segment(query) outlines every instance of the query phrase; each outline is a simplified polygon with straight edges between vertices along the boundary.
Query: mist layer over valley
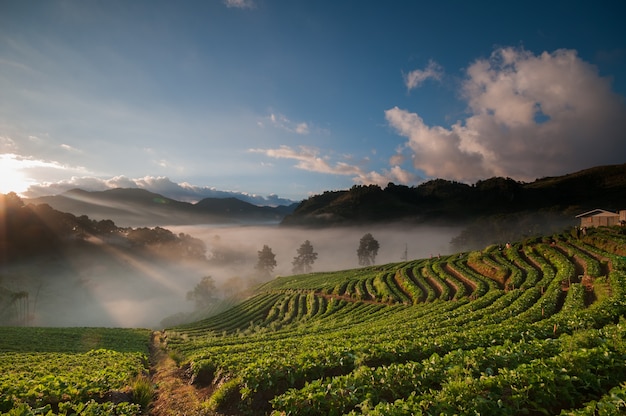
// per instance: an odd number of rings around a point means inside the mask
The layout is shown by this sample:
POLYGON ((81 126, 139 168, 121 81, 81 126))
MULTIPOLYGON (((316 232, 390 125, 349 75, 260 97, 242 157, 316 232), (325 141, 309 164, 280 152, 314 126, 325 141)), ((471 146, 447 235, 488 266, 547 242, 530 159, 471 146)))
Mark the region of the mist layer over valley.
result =
POLYGON ((189 234, 203 241, 207 248, 207 256, 212 262, 210 273, 218 283, 233 276, 245 276, 253 273, 259 250, 265 245, 269 246, 276 257, 277 264, 273 275, 292 275, 292 262, 301 244, 309 240, 318 256, 313 266, 313 271, 334 271, 359 267, 357 252, 360 238, 366 233, 371 233, 380 245, 376 260, 376 264, 382 264, 402 261, 405 257, 409 259, 422 258, 450 253, 450 240, 459 233, 460 227, 436 227, 420 226, 408 227, 401 224, 352 227, 338 227, 318 229, 308 229, 273 226, 251 226, 215 227, 208 225, 166 227, 176 233, 189 234))
POLYGON ((384 264, 471 250, 549 233, 577 223, 576 215, 594 207, 624 209, 626 164, 594 168, 557 178, 546 178, 527 185, 503 178, 494 178, 472 186, 440 180, 430 181, 416 188, 391 185, 384 189, 374 186, 354 187, 347 191, 328 192, 302 202, 298 207, 271 211, 232 200, 207 200, 196 205, 213 213, 199 217, 191 215, 197 208, 141 190, 125 189, 94 193, 75 190, 62 198, 48 198, 46 203, 23 202, 16 194, 0 195, 0 325, 162 327, 197 320, 225 309, 250 295, 256 286, 274 277, 294 274, 294 261, 305 241, 315 256, 305 269, 323 273, 361 267, 357 250, 364 235, 371 234, 378 244, 374 264, 384 264), (129 216, 106 217, 97 207, 121 207, 142 221, 125 223, 129 216), (275 265, 262 273, 257 269, 262 252, 269 252, 275 265), (327 219, 322 224, 312 220, 327 219))
POLYGON ((85 249, 69 250, 61 257, 38 259, 2 267, 0 285, 14 293, 27 293, 28 306, 19 301, 10 306, 5 306, 5 313, 11 317, 10 324, 38 326, 56 326, 157 327, 164 316, 188 309, 190 305, 185 299, 185 294, 199 279, 206 267, 203 263, 183 260, 179 262, 126 252, 121 248, 106 244, 96 249, 85 249))
POLYGON ((259 250, 267 244, 276 256, 277 265, 271 277, 292 274, 292 262, 298 248, 306 240, 310 241, 318 255, 312 271, 332 271, 359 267, 357 253, 360 238, 367 232, 372 233, 381 246, 375 263, 380 264, 401 261, 406 254, 409 259, 448 254, 449 240, 459 231, 451 228, 424 227, 409 229, 398 227, 342 228, 319 230, 306 230, 273 226, 223 227, 199 225, 166 228, 176 234, 185 233, 201 240, 206 244, 206 261, 195 261, 161 255, 142 256, 109 244, 103 244, 96 248, 71 251, 59 259, 49 259, 15 265, 3 271, 3 285, 14 291, 27 291, 30 295, 30 325, 47 326, 99 326, 160 328, 167 317, 193 313, 195 304, 187 299, 187 294, 205 276, 211 276, 215 282, 217 300, 232 298, 236 301, 246 296, 250 290, 268 279, 258 275, 255 269, 259 250))
POLYGON ((279 275, 294 274, 293 262, 302 244, 308 241, 317 256, 305 269, 317 272, 356 268, 360 266, 357 250, 364 234, 371 234, 380 246, 372 259, 375 265, 448 253, 451 239, 459 232, 458 228, 393 225, 376 225, 314 229, 290 228, 276 224, 251 226, 193 225, 146 228, 118 227, 112 220, 96 220, 59 211, 45 204, 25 204, 16 194, 7 194, 0 197, 0 325, 60 326, 158 327, 191 319, 198 319, 216 311, 216 306, 224 308, 248 296, 256 286, 279 275), (271 252, 276 264, 268 270, 259 270, 260 252, 266 248, 271 252))

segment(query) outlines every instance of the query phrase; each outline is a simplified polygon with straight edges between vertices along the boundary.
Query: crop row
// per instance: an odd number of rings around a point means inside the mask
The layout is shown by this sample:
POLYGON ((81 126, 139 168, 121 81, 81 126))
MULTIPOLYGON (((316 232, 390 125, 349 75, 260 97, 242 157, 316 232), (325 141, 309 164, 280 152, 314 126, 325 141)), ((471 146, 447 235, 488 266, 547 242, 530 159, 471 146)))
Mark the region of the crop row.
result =
POLYGON ((84 415, 99 414, 138 415, 144 410, 139 403, 134 403, 133 385, 147 373, 148 360, 149 330, 98 328, 23 328, 5 327, 0 329, 0 348, 3 352, 0 356, 0 414, 18 414, 22 415, 39 414, 80 414, 84 415), (106 398, 116 394, 120 399, 113 403, 106 398))
POLYGON ((150 341, 150 331, 145 329, 99 328, 74 328, 70 327, 62 328, 20 327, 0 327, 0 352, 55 352, 78 353, 87 352, 94 349, 107 349, 120 352, 143 352, 147 354, 150 341))
POLYGON ((182 363, 191 369, 196 383, 215 383, 217 393, 210 399, 209 406, 217 410, 238 403, 242 411, 293 414, 402 414, 402 409, 424 414, 490 412, 501 409, 501 414, 548 412, 582 408, 592 401, 602 401, 606 393, 626 381, 624 331, 620 316, 625 315, 626 268, 619 253, 605 251, 613 237, 611 233, 598 229, 581 241, 561 236, 524 241, 505 248, 492 247, 483 251, 367 268, 361 273, 353 271, 279 278, 263 286, 259 295, 242 304, 236 314, 223 314, 187 327, 167 331, 168 347, 183 357, 182 363), (547 403, 552 388, 563 392, 563 401, 547 403), (530 381, 542 383, 547 389, 522 390, 530 381), (577 277, 581 275, 590 277, 586 286, 577 277), (246 309, 254 319, 245 321, 246 309), (594 382, 595 389, 583 387, 594 382))

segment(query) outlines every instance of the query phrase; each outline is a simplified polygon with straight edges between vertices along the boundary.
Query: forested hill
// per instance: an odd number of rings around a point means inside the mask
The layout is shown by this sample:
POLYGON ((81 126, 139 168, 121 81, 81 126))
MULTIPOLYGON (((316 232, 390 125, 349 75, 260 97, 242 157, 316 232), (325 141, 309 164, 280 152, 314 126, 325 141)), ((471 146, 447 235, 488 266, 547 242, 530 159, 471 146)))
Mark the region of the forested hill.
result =
POLYGON ((59 256, 69 247, 75 248, 98 247, 105 243, 121 247, 128 251, 148 251, 160 255, 165 253, 170 257, 205 260, 206 247, 202 241, 185 234, 174 235, 171 231, 159 227, 151 228, 120 228, 111 220, 93 220, 86 216, 76 216, 70 213, 60 212, 45 204, 36 205, 25 204, 14 192, 6 195, 0 194, 0 265, 21 260, 28 260, 38 256, 59 256))
POLYGON ((179 201, 143 189, 133 188, 117 188, 104 191, 89 191, 74 189, 61 194, 30 199, 24 202, 35 204, 47 204, 60 211, 71 213, 78 216, 85 215, 98 220, 111 219, 118 225, 136 227, 199 224, 227 224, 269 222, 277 222, 293 210, 296 205, 271 207, 254 205, 236 198, 206 198, 194 203, 179 201))
POLYGON ((415 187, 391 184, 383 189, 375 185, 363 186, 353 186, 350 190, 330 191, 309 198, 300 203, 293 213, 282 221, 283 225, 311 226, 348 225, 377 222, 402 222, 438 224, 465 224, 493 216, 528 214, 540 211, 570 220, 578 214, 596 208, 611 210, 626 209, 626 164, 597 167, 558 177, 542 178, 530 183, 519 182, 509 178, 494 177, 471 185, 440 179, 431 180, 415 187))

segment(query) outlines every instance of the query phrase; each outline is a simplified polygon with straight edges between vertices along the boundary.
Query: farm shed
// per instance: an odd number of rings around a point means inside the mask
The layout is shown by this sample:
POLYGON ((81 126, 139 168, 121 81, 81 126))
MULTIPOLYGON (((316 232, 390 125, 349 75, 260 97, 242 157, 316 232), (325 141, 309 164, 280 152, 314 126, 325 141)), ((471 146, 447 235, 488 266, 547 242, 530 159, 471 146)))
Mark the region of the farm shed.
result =
POLYGON ((618 213, 599 209, 594 210, 590 211, 577 215, 576 218, 580 218, 580 227, 587 227, 610 226, 619 225, 621 220, 626 220, 626 210, 622 210, 618 213))

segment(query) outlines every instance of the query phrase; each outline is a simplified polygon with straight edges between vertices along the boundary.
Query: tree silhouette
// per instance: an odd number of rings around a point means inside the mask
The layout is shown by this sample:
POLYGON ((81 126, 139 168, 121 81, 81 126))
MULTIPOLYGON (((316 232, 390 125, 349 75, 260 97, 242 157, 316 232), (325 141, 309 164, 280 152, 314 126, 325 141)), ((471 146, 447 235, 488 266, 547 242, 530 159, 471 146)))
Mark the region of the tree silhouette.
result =
POLYGON ((216 294, 217 290, 214 280, 211 276, 204 276, 201 280, 196 286, 193 291, 189 291, 187 294, 187 300, 194 301, 196 310, 201 310, 214 303, 217 302, 218 298, 216 294))
POLYGON ((306 240, 300 247, 297 251, 297 255, 292 262, 293 268, 292 270, 294 274, 305 273, 309 273, 312 269, 312 265, 315 261, 317 259, 318 253, 314 252, 313 246, 311 244, 309 240, 306 240))
POLYGON ((255 268, 261 275, 265 277, 269 277, 273 271, 277 264, 275 259, 275 255, 272 251, 271 248, 264 244, 262 251, 258 251, 258 261, 255 268))
POLYGON ((380 246, 377 240, 375 240, 371 233, 367 233, 361 238, 357 253, 359 261, 359 265, 366 266, 370 265, 375 264, 375 260, 380 246))

